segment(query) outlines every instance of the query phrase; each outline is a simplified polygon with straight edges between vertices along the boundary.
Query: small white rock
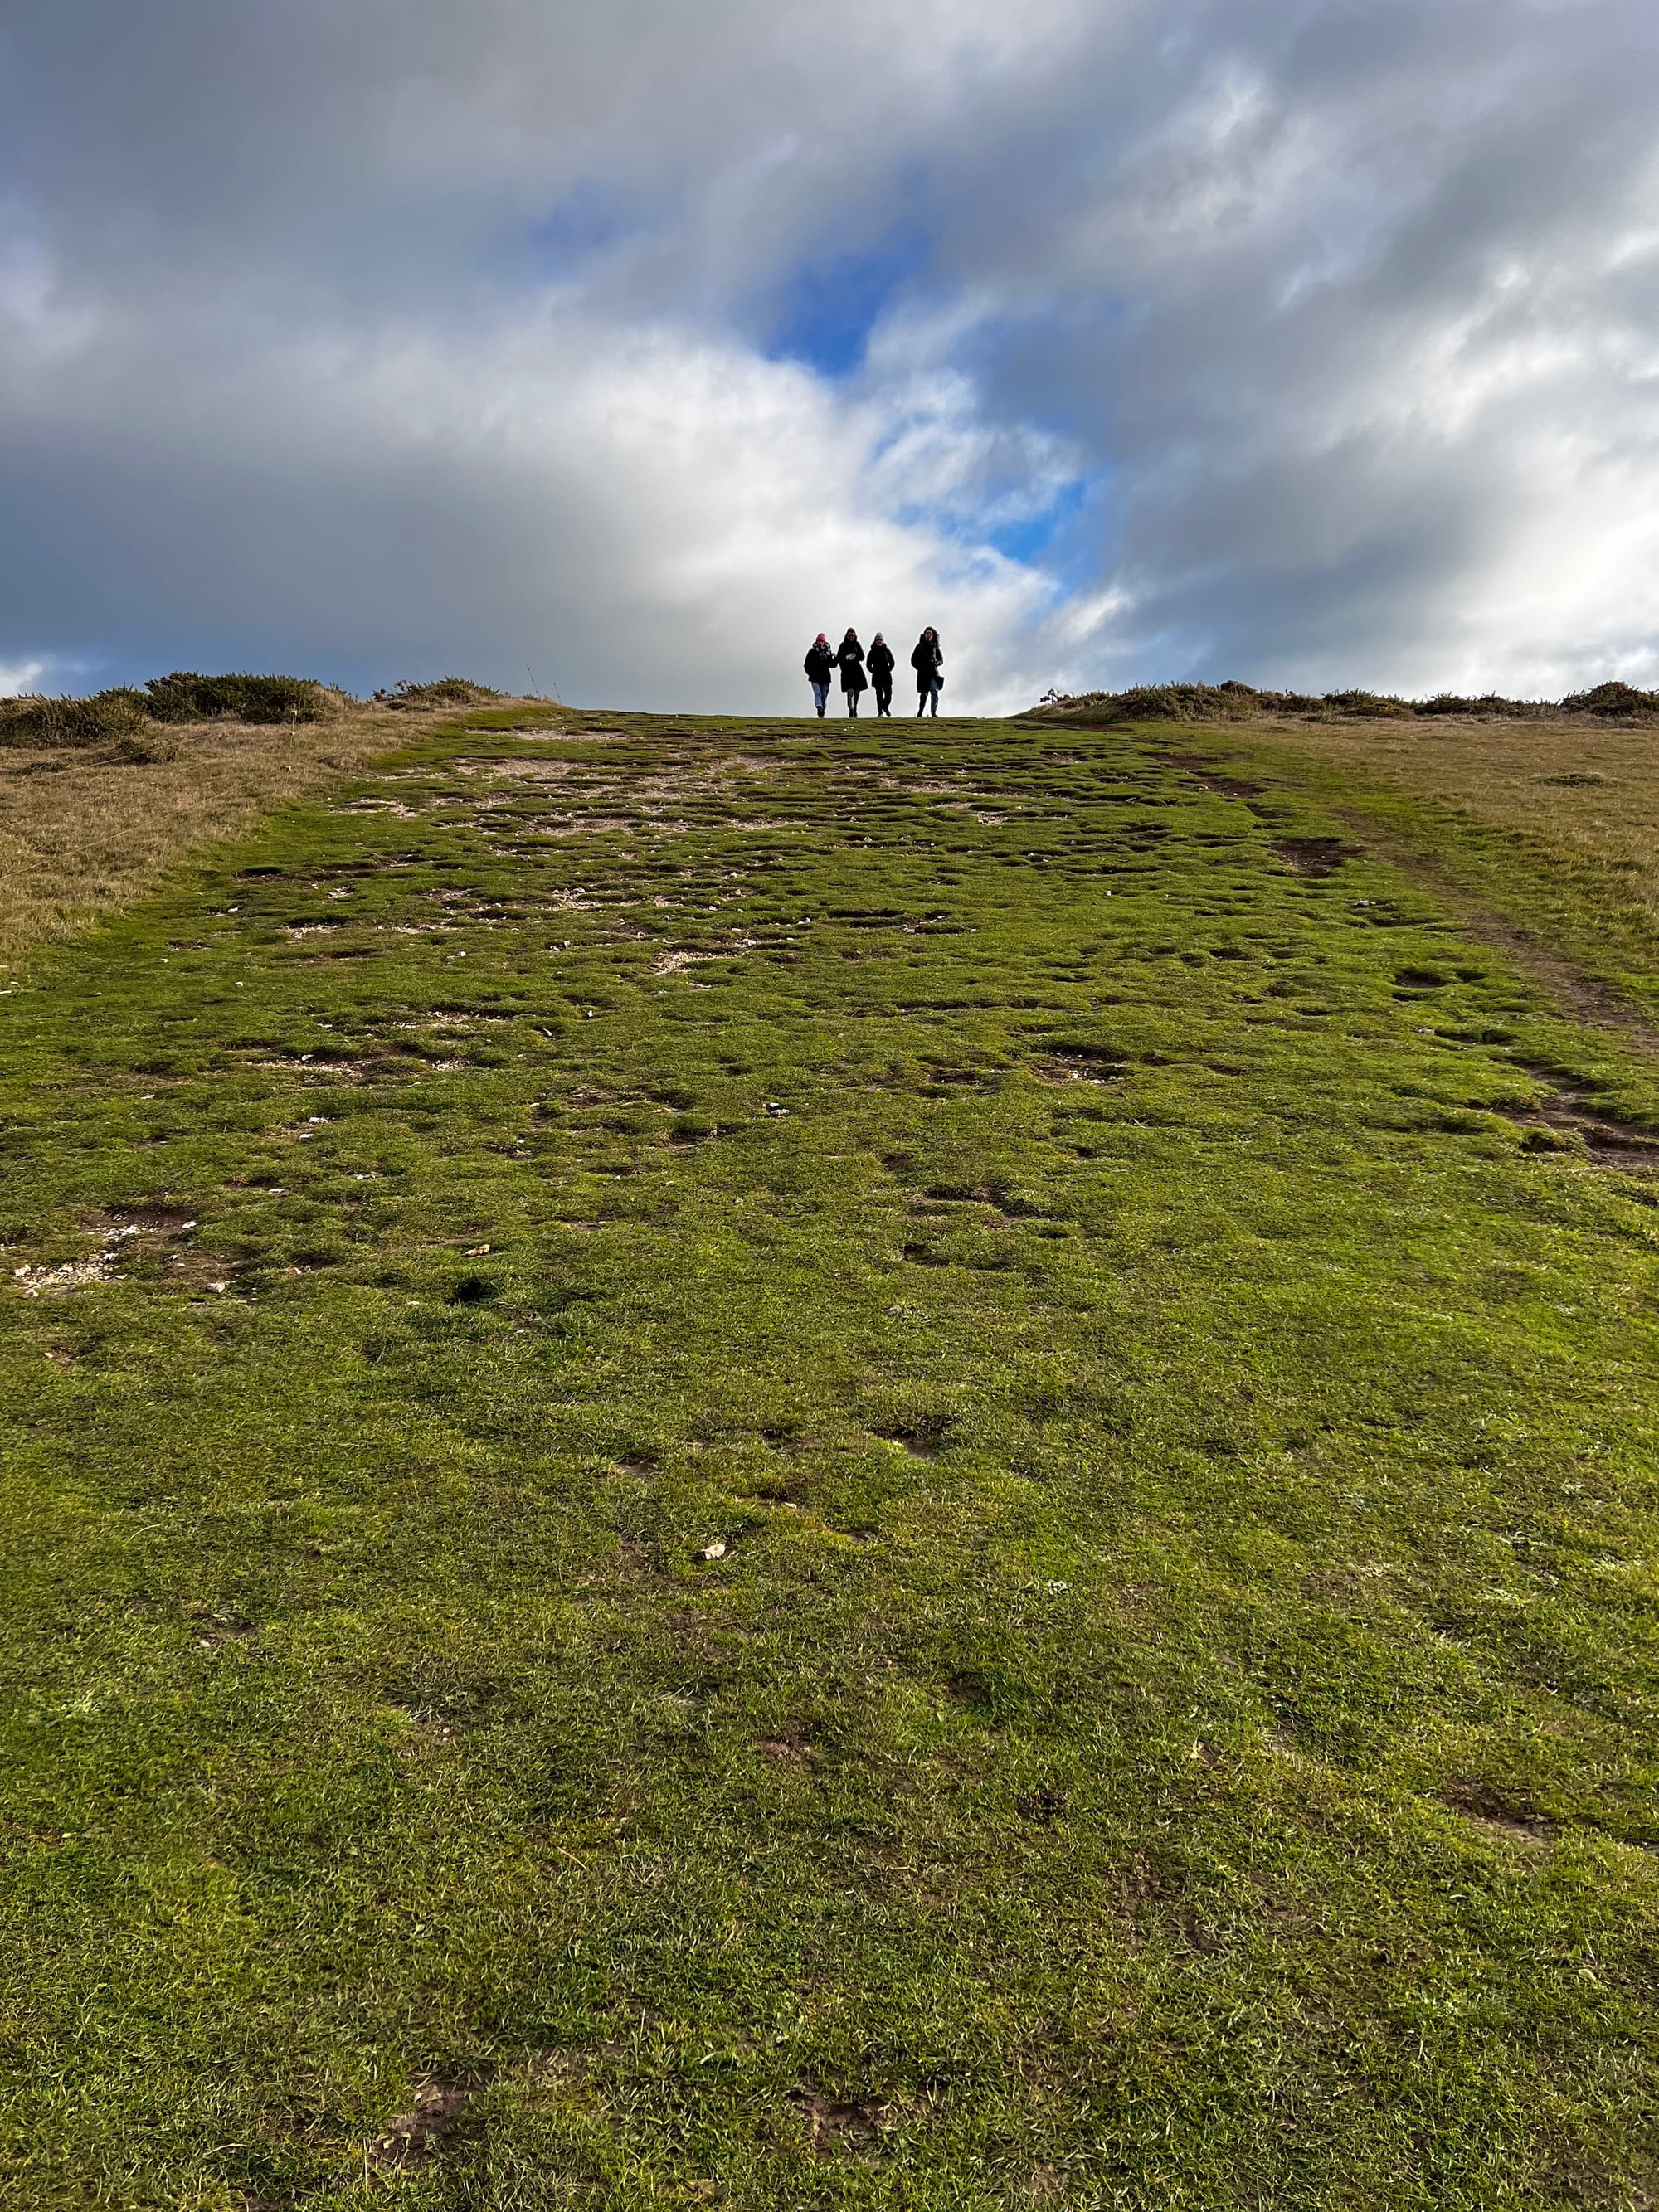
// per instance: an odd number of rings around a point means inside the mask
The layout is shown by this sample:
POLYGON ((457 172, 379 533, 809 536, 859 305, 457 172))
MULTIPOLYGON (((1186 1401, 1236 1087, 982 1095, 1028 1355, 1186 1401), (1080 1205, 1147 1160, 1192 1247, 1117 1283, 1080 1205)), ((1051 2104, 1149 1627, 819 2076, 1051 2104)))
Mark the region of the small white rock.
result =
POLYGON ((700 1563, 711 1563, 720 1560, 726 1555, 726 1546, 723 1540, 715 1540, 698 1552, 696 1556, 700 1563))

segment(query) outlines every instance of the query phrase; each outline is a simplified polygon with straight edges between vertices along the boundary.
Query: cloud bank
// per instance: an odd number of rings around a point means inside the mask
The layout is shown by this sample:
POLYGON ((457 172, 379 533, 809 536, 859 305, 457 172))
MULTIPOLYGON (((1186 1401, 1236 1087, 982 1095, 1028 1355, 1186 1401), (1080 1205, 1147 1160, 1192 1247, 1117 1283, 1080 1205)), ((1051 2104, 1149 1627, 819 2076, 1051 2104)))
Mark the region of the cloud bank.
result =
POLYGON ((799 705, 800 651, 819 627, 945 634, 952 703, 996 709, 1060 689, 1193 675, 1295 684, 1558 691, 1609 674, 1659 679, 1659 144, 1652 106, 1659 15, 1639 0, 851 0, 838 11, 714 0, 694 16, 656 1, 287 0, 240 11, 206 0, 9 0, 0 29, 10 129, 0 156, 0 667, 7 684, 110 682, 184 665, 285 667, 361 687, 453 670, 606 704, 768 712, 799 705))

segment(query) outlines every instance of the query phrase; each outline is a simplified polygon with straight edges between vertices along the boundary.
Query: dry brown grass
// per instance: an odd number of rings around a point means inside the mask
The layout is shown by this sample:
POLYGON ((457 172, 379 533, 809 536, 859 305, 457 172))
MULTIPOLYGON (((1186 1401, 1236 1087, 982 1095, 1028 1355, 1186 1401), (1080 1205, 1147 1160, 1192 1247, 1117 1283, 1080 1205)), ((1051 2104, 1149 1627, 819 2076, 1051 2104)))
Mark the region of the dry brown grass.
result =
POLYGON ((237 832, 262 812, 348 778, 372 759, 453 719, 454 708, 422 711, 372 705, 344 708, 334 720, 295 727, 214 721, 167 732, 168 757, 134 763, 110 746, 76 751, 9 750, 0 753, 0 969, 9 968, 33 944, 67 938, 149 891, 169 867, 197 848, 237 832))
POLYGON ((1577 720, 1556 723, 1451 720, 1431 722, 1361 720, 1250 726, 1273 745, 1315 757, 1349 773, 1456 807, 1485 822, 1528 836, 1570 863, 1586 862, 1618 870, 1626 896, 1659 925, 1659 731, 1651 725, 1618 726, 1577 720), (1583 783, 1563 783, 1564 777, 1584 777, 1583 783))

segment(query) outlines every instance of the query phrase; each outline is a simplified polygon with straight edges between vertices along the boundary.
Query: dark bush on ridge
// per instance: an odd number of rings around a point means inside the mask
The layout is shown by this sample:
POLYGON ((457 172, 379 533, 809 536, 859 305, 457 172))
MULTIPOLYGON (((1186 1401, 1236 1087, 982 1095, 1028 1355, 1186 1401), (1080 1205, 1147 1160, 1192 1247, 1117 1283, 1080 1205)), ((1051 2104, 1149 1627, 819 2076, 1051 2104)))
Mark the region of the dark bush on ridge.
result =
POLYGON ((1641 690, 1618 681, 1608 681, 1584 693, 1572 695, 1562 702, 1563 708, 1569 712, 1587 713, 1606 719, 1622 720, 1646 720, 1659 714, 1659 694, 1641 690))
POLYGON ((279 676, 257 676, 242 673, 210 678, 194 672, 179 672, 147 683, 148 712, 157 720, 173 723, 228 718, 258 725, 322 720, 325 710, 321 686, 312 681, 279 676))
POLYGON ((151 726, 143 693, 117 687, 88 698, 49 697, 34 694, 0 702, 0 746, 45 750, 68 750, 91 747, 118 739, 136 739, 151 726))
POLYGON ((419 684, 402 678, 390 691, 376 691, 376 702, 396 708, 482 705, 500 698, 502 695, 491 687, 453 676, 419 684))
POLYGON ((1110 720, 1194 721, 1252 718, 1261 711, 1258 695, 1244 685, 1231 683, 1220 686, 1186 684, 1134 687, 1120 694, 1088 694, 1073 697, 1055 694, 1046 695, 1043 708, 1057 714, 1073 714, 1085 708, 1102 710, 1110 720))
POLYGON ((1352 717, 1403 719, 1473 718, 1536 720, 1579 717, 1631 722, 1659 720, 1659 696, 1613 680, 1557 702, 1511 700, 1492 693, 1473 698, 1443 693, 1419 702, 1355 689, 1317 696, 1258 690, 1234 680, 1215 686, 1191 682, 1137 686, 1119 693, 1047 694, 1036 714, 1043 720, 1066 720, 1097 725, 1135 721, 1218 722, 1279 717, 1331 721, 1352 717))
MULTIPOLYGON (((137 744, 146 760, 173 757, 156 735, 157 725, 179 726, 226 721, 268 726, 324 721, 355 703, 345 695, 311 679, 239 673, 214 676, 184 670, 148 681, 143 688, 114 687, 85 698, 33 694, 0 701, 0 749, 71 750, 125 740, 131 757, 137 744)), ((504 696, 489 686, 454 676, 428 683, 401 682, 391 691, 374 694, 379 705, 416 709, 489 705, 504 696)))

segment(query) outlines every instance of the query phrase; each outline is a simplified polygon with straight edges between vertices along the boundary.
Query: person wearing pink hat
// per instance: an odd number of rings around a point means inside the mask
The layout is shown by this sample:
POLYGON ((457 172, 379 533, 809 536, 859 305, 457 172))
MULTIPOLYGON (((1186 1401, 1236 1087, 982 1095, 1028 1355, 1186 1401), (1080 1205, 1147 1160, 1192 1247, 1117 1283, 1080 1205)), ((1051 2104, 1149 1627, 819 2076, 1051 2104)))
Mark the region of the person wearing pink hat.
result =
POLYGON ((820 632, 805 655, 804 667, 811 685, 817 716, 823 718, 836 658, 828 642, 826 634, 820 632))

